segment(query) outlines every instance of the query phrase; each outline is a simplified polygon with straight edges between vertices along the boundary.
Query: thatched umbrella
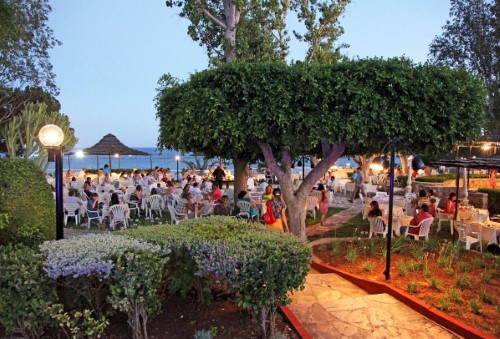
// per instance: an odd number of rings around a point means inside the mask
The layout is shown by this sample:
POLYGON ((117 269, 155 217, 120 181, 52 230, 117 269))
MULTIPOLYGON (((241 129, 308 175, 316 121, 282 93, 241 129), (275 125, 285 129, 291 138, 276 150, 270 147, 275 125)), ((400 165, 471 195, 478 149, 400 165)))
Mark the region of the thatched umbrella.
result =
POLYGON ((97 143, 91 147, 84 150, 85 154, 93 155, 97 155, 97 160, 99 155, 108 155, 109 159, 110 169, 111 172, 111 156, 115 154, 126 155, 134 155, 151 156, 151 154, 149 153, 130 148, 125 145, 117 138, 112 134, 107 134, 97 143))

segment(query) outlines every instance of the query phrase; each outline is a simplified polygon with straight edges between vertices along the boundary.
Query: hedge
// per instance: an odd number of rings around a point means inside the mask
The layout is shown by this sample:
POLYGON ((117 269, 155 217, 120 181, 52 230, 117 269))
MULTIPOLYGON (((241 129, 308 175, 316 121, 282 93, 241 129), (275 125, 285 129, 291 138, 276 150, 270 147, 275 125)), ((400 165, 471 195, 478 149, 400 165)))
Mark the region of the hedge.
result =
POLYGON ((172 250, 171 265, 169 269, 170 291, 185 293, 195 287, 201 298, 212 285, 224 286, 233 294, 238 305, 254 312, 260 316, 262 335, 267 337, 273 334, 275 313, 278 306, 286 305, 290 302, 289 293, 304 287, 304 280, 309 270, 309 264, 312 249, 291 235, 266 229, 264 225, 243 221, 228 217, 211 217, 189 220, 177 225, 165 225, 141 228, 123 231, 125 234, 164 246, 172 250))

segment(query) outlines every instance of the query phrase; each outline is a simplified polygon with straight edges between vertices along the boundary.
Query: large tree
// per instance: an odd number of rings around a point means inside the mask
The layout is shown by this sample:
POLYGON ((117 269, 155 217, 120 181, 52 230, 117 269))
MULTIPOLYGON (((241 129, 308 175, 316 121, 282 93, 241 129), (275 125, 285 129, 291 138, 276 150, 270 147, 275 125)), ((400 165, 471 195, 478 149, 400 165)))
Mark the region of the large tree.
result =
POLYGON ((283 63, 232 63, 192 75, 189 81, 184 83, 172 83, 162 88, 157 97, 157 115, 160 121, 159 147, 200 151, 207 155, 226 154, 250 160, 260 156, 277 176, 288 208, 290 228, 293 233, 305 240, 305 200, 314 184, 346 151, 363 153, 380 150, 389 137, 396 137, 418 151, 446 150, 457 142, 476 137, 484 125, 485 92, 480 82, 464 70, 452 70, 445 67, 426 65, 414 65, 411 61, 403 59, 381 60, 382 59, 347 61, 331 65, 299 64, 288 66, 283 63), (303 154, 319 155, 322 159, 308 175, 296 192, 291 179, 291 169, 294 158, 303 154))
POLYGON ((488 87, 488 112, 491 119, 500 121, 500 0, 451 0, 450 19, 443 28, 443 32, 441 36, 436 37, 430 46, 430 57, 433 63, 455 67, 464 67, 482 78, 488 87))
MULTIPOLYGON (((167 0, 166 4, 170 7, 180 7, 180 16, 186 18, 190 21, 188 35, 206 49, 210 66, 236 61, 284 61, 288 51, 289 35, 286 29, 286 21, 288 13, 292 10, 296 12, 299 20, 305 23, 306 32, 302 34, 294 32, 295 36, 308 44, 309 50, 307 59, 324 62, 337 60, 339 56, 338 49, 334 48, 333 44, 342 33, 342 29, 338 24, 338 18, 343 12, 349 0, 309 0, 303 1, 277 0, 264 2, 256 0, 242 1, 226 0, 222 1, 210 0, 167 0)), ((240 190, 246 189, 247 177, 247 163, 250 157, 236 154, 232 157, 235 173, 235 197, 240 190)), ((163 80, 163 76, 159 86, 164 86, 163 80)))
POLYGON ((17 111, 9 109, 13 103, 19 100, 18 94, 27 88, 40 88, 52 95, 56 95, 58 90, 54 80, 55 78, 50 61, 49 50, 61 43, 53 37, 53 32, 47 24, 51 7, 48 0, 0 0, 0 17, 3 21, 0 27, 0 107, 0 124, 10 118, 17 111))

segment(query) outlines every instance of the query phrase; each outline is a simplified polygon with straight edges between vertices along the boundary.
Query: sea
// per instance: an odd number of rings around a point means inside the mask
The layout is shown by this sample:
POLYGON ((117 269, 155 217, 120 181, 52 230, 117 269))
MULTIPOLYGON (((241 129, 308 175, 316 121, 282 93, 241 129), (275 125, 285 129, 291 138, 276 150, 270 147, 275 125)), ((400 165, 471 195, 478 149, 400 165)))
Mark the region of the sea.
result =
MULTIPOLYGON (((63 171, 67 172, 70 168, 73 173, 78 173, 82 168, 91 169, 96 169, 103 168, 107 163, 113 169, 133 169, 148 170, 157 166, 161 168, 169 168, 175 172, 177 168, 176 156, 180 156, 179 165, 179 170, 190 167, 185 163, 190 161, 194 162, 197 158, 202 164, 204 158, 193 153, 184 153, 174 150, 164 150, 160 153, 155 147, 140 147, 135 149, 151 154, 151 156, 128 156, 130 155, 111 156, 111 165, 110 158, 106 155, 83 155, 83 157, 79 157, 75 155, 64 155, 63 167, 63 171)), ((335 165, 342 168, 351 167, 357 167, 356 163, 349 157, 341 157, 335 165)), ((229 159, 223 159, 223 165, 232 171, 234 167, 229 159)), ((292 172, 299 173, 303 168, 296 165, 292 172)), ((218 163, 218 158, 210 159, 212 167, 218 163)), ((49 173, 54 171, 54 163, 50 163, 48 169, 49 173)), ((304 165, 306 170, 310 169, 310 164, 307 160, 304 165)), ((250 166, 257 171, 257 163, 250 166)), ((70 151, 76 153, 78 149, 70 151)))

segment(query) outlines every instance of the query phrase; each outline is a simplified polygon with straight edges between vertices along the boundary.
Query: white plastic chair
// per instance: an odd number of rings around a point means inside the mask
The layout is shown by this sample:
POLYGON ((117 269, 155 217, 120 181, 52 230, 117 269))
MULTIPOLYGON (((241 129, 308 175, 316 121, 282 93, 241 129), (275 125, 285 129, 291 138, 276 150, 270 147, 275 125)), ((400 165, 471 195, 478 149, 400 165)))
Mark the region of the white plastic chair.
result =
POLYGON ((128 206, 130 211, 135 211, 137 216, 140 214, 139 206, 137 201, 131 201, 130 199, 130 195, 127 195, 127 194, 123 197, 125 202, 128 206))
POLYGON ((444 221, 449 221, 450 223, 450 230, 451 234, 453 234, 454 222, 454 220, 452 220, 451 215, 446 213, 441 209, 440 208, 436 208, 436 217, 438 220, 438 226, 437 231, 438 233, 441 229, 441 222, 444 221))
POLYGON ((375 194, 376 197, 386 197, 388 196, 387 192, 383 192, 377 191, 375 194))
POLYGON ((458 233, 459 237, 459 241, 464 242, 467 250, 470 250, 471 245, 475 243, 479 243, 479 245, 481 253, 482 253, 482 244, 481 233, 479 232, 472 232, 470 228, 469 224, 459 221, 455 223, 455 227, 458 233))
POLYGON ((376 216, 378 217, 369 217, 370 226, 369 237, 370 239, 373 235, 378 234, 382 234, 384 238, 386 237, 387 233, 387 227, 384 222, 383 218, 380 216, 376 216))
POLYGON ((94 220, 98 220, 99 223, 102 223, 102 216, 101 216, 99 211, 89 211, 86 205, 84 205, 85 210, 87 217, 87 228, 90 228, 91 221, 94 220))
POLYGON ((79 208, 80 205, 77 203, 64 203, 64 225, 68 224, 67 223, 68 218, 71 217, 75 219, 75 223, 78 225, 80 223, 79 208))
POLYGON ((258 214, 257 214, 252 217, 250 213, 251 203, 247 201, 238 201, 237 203, 237 207, 241 210, 240 211, 236 216, 242 218, 248 219, 249 221, 255 219, 253 218, 258 218, 258 214))
POLYGON ((169 205, 167 206, 171 217, 171 223, 172 225, 175 220, 176 225, 188 218, 187 214, 179 213, 171 206, 169 205))
POLYGON ((150 215, 148 216, 152 219, 152 211, 156 211, 162 218, 162 209, 161 204, 162 206, 163 201, 162 197, 159 195, 151 195, 151 196, 147 198, 146 211, 146 216, 150 215))
POLYGON ((306 199, 306 211, 308 214, 310 211, 312 215, 315 220, 315 212, 317 207, 319 210, 319 201, 317 197, 312 196, 308 196, 306 199))
POLYGON ((430 230, 431 230, 431 226, 434 220, 434 218, 430 217, 432 218, 427 218, 423 220, 416 226, 414 226, 410 225, 406 227, 405 233, 405 237, 408 236, 412 236, 415 238, 414 239, 418 241, 421 237, 425 237, 426 242, 429 238, 430 230), (420 227, 419 232, 418 234, 414 234, 408 232, 412 228, 417 228, 415 227, 420 227))
POLYGON ((119 204, 109 207, 110 221, 110 228, 114 230, 117 223, 122 223, 124 229, 128 228, 128 220, 126 215, 127 211, 127 208, 122 205, 119 204))

